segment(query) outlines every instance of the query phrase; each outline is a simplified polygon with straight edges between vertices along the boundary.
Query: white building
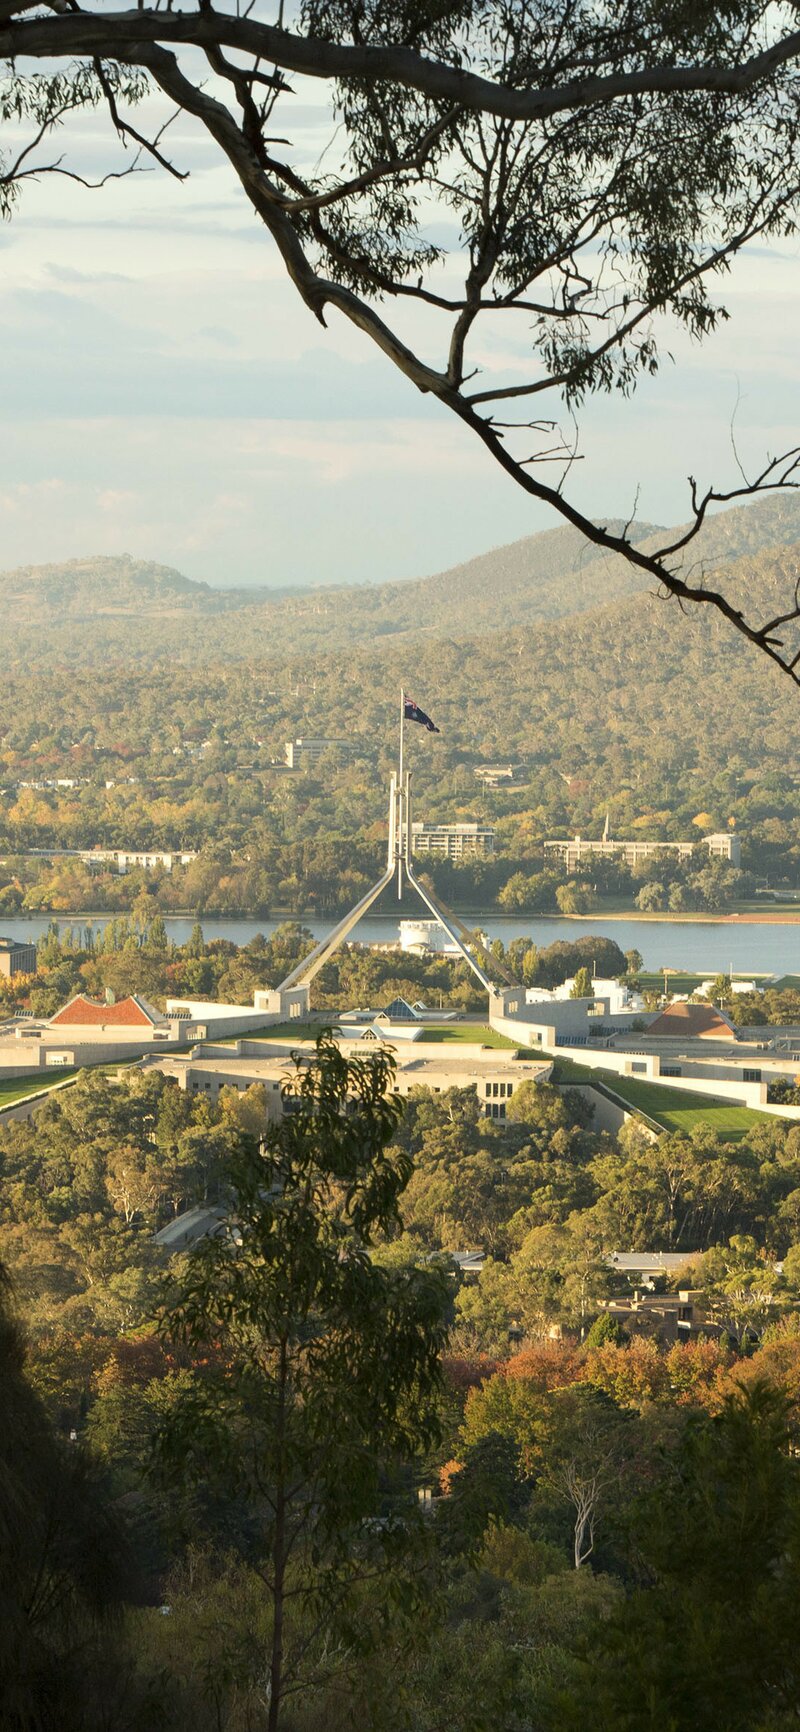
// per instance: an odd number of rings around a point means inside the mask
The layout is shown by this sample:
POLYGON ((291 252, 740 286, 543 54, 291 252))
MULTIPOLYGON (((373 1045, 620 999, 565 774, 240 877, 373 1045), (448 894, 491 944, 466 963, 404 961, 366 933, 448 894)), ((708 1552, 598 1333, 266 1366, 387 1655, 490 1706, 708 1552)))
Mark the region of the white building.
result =
POLYGON ((578 835, 573 838, 546 841, 544 847, 545 853, 562 859, 568 874, 572 874, 584 862, 597 857, 619 859, 632 868, 647 860, 664 856, 689 860, 697 843, 705 846, 712 857, 724 859, 737 868, 741 862, 741 845, 739 836, 731 832, 723 832, 688 841, 667 841, 643 839, 616 840, 605 837, 599 840, 588 840, 578 835))
POLYGON ((26 851, 26 858, 65 859, 80 860, 84 865, 101 867, 112 865, 121 875, 135 867, 148 871, 162 869, 169 873, 177 865, 186 866, 198 857, 195 851, 178 849, 168 850, 125 848, 97 848, 82 850, 36 848, 26 851))
MULTIPOLYGON (((645 1010, 645 1003, 641 994, 630 990, 627 986, 612 978, 593 977, 591 981, 592 994, 606 1005, 606 1015, 618 1015, 624 1012, 639 1012, 645 1010)), ((575 976, 564 981, 552 994, 554 999, 563 1001, 572 998, 575 981, 575 976)))
POLYGON ((90 864, 99 859, 115 862, 118 873, 123 874, 136 867, 149 871, 161 868, 170 873, 175 865, 186 866, 198 857, 194 851, 172 851, 119 849, 99 852, 93 851, 81 857, 90 864))
MULTIPOLYGON (((517 1088, 524 1082, 544 1083, 552 1074, 551 1059, 522 1059, 513 1051, 457 1044, 449 1049, 445 1042, 432 1047, 416 1041, 410 1047, 395 1049, 396 1071, 391 1088, 405 1098, 418 1088, 428 1088, 432 1094, 443 1094, 454 1088, 475 1090, 484 1117, 503 1122, 507 1116, 507 1106, 517 1088)), ((201 1048, 184 1056, 170 1055, 151 1060, 153 1066, 174 1077, 185 1091, 216 1100, 222 1088, 234 1088, 241 1092, 256 1083, 265 1088, 267 1116, 274 1122, 285 1110, 283 1086, 294 1073, 292 1050, 313 1058, 312 1043, 276 1044, 271 1053, 268 1043, 243 1040, 225 1048, 201 1048)), ((358 1029, 340 1030, 339 1038, 347 1054, 361 1053, 373 1043, 358 1029)), ((383 1028, 383 1038, 389 1045, 395 1042, 397 1030, 389 1037, 383 1028)))
POLYGON ((479 856, 492 857, 495 851, 495 832, 493 827, 474 822, 435 825, 414 821, 411 826, 411 852, 415 855, 437 856, 457 861, 466 858, 479 856))
POLYGON ((496 787, 519 780, 521 774, 519 766, 511 764, 485 764, 474 767, 473 775, 487 787, 496 787))
POLYGON ((288 769, 307 770, 315 766, 324 754, 333 750, 340 756, 347 755, 351 750, 351 742, 338 737, 323 737, 303 739, 299 738, 285 743, 285 761, 288 769))
MULTIPOLYGON (((752 980, 727 980, 725 989, 733 996, 747 995, 764 989, 764 982, 758 983, 752 980)), ((710 997, 715 983, 712 978, 703 981, 696 990, 698 996, 710 997)))
POLYGON ((460 956, 460 950, 437 920, 417 919, 400 920, 400 947, 402 951, 418 955, 433 954, 451 956, 460 956))

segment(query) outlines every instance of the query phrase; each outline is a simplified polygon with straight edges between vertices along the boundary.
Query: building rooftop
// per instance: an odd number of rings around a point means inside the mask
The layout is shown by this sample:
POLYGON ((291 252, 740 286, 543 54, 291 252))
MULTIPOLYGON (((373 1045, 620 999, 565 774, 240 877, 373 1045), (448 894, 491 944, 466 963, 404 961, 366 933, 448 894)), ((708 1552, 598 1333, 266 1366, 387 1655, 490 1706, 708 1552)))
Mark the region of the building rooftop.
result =
POLYGON ((49 1027, 91 1026, 100 1027, 125 1027, 150 1028, 163 1025, 165 1020, 162 1014, 140 997, 132 995, 113 1003, 95 1000, 79 993, 49 1019, 49 1027))
MULTIPOLYGON (((453 1078, 451 1086, 467 1087, 470 1081, 497 1076, 499 1072, 510 1075, 516 1083, 541 1077, 552 1069, 552 1060, 519 1060, 515 1052, 499 1049, 483 1049, 479 1056, 471 1057, 466 1053, 442 1046, 437 1048, 436 1055, 398 1054, 396 1061, 398 1078, 410 1079, 424 1087, 428 1076, 453 1078)), ((243 1080, 273 1082, 295 1074, 289 1050, 267 1056, 214 1055, 201 1050, 193 1053, 158 1058, 159 1066, 168 1065, 173 1075, 186 1068, 235 1081, 243 1080)), ((302 1056, 309 1059, 313 1056, 313 1049, 308 1049, 302 1056)))
POLYGON ((467 1086, 467 1082, 460 1079, 494 1077, 502 1070, 512 1076, 516 1083, 537 1078, 541 1079, 552 1070, 552 1060, 520 1060, 513 1051, 498 1049, 485 1049, 477 1057, 455 1056, 453 1049, 442 1046, 438 1049, 441 1056, 421 1056, 416 1054, 398 1062, 398 1073, 407 1078, 412 1077, 424 1087, 426 1076, 446 1074, 453 1077, 452 1087, 467 1086))
POLYGON ((698 1252, 623 1252, 615 1251, 607 1259, 608 1267, 625 1274, 640 1275, 674 1272, 697 1258, 698 1252))
POLYGON ((224 1230, 229 1210, 219 1204, 188 1209, 176 1217, 154 1235, 154 1243, 161 1248, 173 1253, 185 1249, 203 1239, 224 1230))
POLYGON ((713 1005, 693 1003, 687 1000, 678 1000, 669 1005, 648 1027, 647 1034, 649 1038, 660 1038, 664 1036, 673 1036, 683 1039, 687 1037, 733 1041, 737 1038, 734 1025, 724 1012, 713 1005))

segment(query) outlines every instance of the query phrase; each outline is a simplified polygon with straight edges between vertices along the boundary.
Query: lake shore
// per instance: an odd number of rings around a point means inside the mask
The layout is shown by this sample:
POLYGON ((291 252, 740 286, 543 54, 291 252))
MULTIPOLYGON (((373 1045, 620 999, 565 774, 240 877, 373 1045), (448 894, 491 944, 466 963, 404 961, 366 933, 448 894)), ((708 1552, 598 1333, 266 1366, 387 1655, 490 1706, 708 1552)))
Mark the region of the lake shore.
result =
MULTIPOLYGON (((506 946, 521 936, 541 950, 559 941, 574 942, 592 937, 612 939, 622 952, 639 949, 647 969, 661 969, 664 965, 708 977, 731 970, 747 978, 755 972, 780 976, 793 969, 800 974, 800 907, 796 913, 750 909, 733 918, 728 914, 681 916, 637 913, 629 918, 620 908, 608 914, 600 910, 580 917, 557 914, 545 917, 522 913, 499 918, 484 911, 464 912, 465 923, 501 940, 506 946)), ((79 931, 91 923, 97 936, 114 915, 97 911, 0 917, 0 935, 38 942, 54 920, 62 932, 71 926, 79 931)), ((242 947, 260 933, 268 938, 289 916, 246 918, 204 915, 199 918, 206 941, 224 938, 242 947)), ((370 913, 355 930, 353 938, 365 946, 396 947, 399 939, 398 920, 412 911, 405 905, 398 908, 394 900, 382 913, 370 913)), ((166 914, 163 918, 168 938, 179 946, 188 940, 197 916, 166 914)), ((316 941, 329 934, 335 917, 300 916, 316 941)))
MULTIPOLYGON (((784 908, 719 912, 701 911, 642 911, 635 908, 608 910, 602 907, 585 914, 544 913, 522 909, 511 915, 501 909, 488 910, 456 909, 459 918, 467 923, 495 922, 571 924, 577 922, 590 925, 599 922, 630 922, 665 925, 671 924, 728 925, 800 925, 800 903, 793 912, 784 908)), ((272 926, 283 921, 332 927, 342 916, 343 910, 324 915, 309 911, 298 913, 277 909, 268 914, 208 910, 198 913, 190 909, 158 910, 166 920, 249 922, 257 926, 262 921, 272 926)), ((72 911, 43 909, 0 916, 0 929, 6 923, 54 921, 60 923, 107 921, 130 917, 134 910, 116 910, 72 911)))
POLYGON ((751 925, 766 924, 771 925, 782 924, 791 926, 800 924, 800 907, 796 912, 782 911, 753 911, 714 913, 706 911, 660 912, 644 912, 637 910, 610 912, 598 910, 593 914, 562 916, 540 916, 536 918, 545 918, 579 920, 590 923, 601 919, 605 922, 635 920, 639 922, 664 924, 675 923, 682 924, 751 925))

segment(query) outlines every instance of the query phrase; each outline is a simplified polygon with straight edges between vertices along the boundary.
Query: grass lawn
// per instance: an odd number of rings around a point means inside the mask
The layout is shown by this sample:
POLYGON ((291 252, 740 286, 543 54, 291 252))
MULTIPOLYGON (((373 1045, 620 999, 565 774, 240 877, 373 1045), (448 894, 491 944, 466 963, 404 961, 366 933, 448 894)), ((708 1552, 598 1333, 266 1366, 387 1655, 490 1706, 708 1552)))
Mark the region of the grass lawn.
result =
POLYGON ((214 1037, 197 1044, 222 1045, 232 1045, 241 1040, 293 1042, 313 1041, 320 1029, 326 1026, 333 1026, 333 1018, 327 1023, 324 1017, 316 1020, 294 1020, 276 1024, 268 1024, 244 1031, 240 1034, 214 1037))
MULTIPOLYGON (((494 1031, 488 1025, 462 1024, 447 1024, 425 1025, 422 1038, 425 1042, 482 1044, 489 1047, 517 1050, 517 1043, 494 1031)), ((323 1025, 319 1022, 293 1022, 276 1025, 258 1035, 246 1035, 240 1038, 247 1039, 293 1041, 313 1040, 318 1029, 323 1025)), ((329 1026, 341 1026, 346 1031, 347 1024, 339 1024, 332 1018, 329 1026)))
MULTIPOLYGON (((569 1058, 558 1055, 554 1060, 552 1080, 555 1085, 566 1085, 570 1083, 593 1085, 602 1082, 602 1073, 586 1065, 581 1064, 569 1058)), ((546 1052, 541 1055, 545 1058, 549 1056, 546 1052)))
MULTIPOLYGON (((668 969, 667 978, 667 989, 669 993, 690 994, 706 980, 714 977, 712 970, 703 974, 684 971, 675 973, 668 969)), ((664 993, 664 973, 656 971, 642 971, 637 978, 640 990, 664 993)), ((733 980, 765 980, 766 976, 753 973, 734 973, 733 980)))
POLYGON ((770 1116, 746 1107, 681 1090, 667 1088, 635 1078, 615 1076, 606 1080, 606 1087, 630 1105, 670 1131, 690 1132, 696 1125, 707 1125, 722 1139, 728 1141, 740 1140, 756 1125, 770 1120, 770 1116))
POLYGON ((771 1116, 749 1108, 709 1097, 599 1070, 559 1056, 555 1061, 553 1081, 559 1084, 582 1083, 597 1087, 600 1091, 616 1097, 666 1130, 688 1133, 698 1124, 706 1124, 724 1141, 740 1140, 756 1125, 771 1120, 771 1116))
POLYGON ((78 1072, 73 1068, 65 1067, 54 1074, 42 1074, 0 1082, 0 1109, 9 1106, 43 1090, 50 1090, 59 1083, 74 1077, 78 1072))
POLYGON ((484 1045, 488 1047, 517 1050, 518 1044, 492 1029, 487 1025, 463 1024, 447 1024, 425 1025, 423 1037, 425 1042, 442 1043, 450 1043, 455 1042, 484 1045))

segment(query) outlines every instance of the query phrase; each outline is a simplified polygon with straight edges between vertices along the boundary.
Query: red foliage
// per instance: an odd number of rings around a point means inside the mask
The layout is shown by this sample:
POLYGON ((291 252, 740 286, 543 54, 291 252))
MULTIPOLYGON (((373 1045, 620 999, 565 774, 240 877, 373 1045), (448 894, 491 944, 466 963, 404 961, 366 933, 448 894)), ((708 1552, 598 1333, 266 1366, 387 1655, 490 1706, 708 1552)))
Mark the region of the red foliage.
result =
POLYGON ((158 1336, 152 1335, 121 1337, 114 1343, 107 1361, 97 1378, 98 1386, 105 1389, 120 1385, 125 1387, 144 1386, 154 1379, 162 1378, 175 1368, 175 1362, 158 1336))
POLYGON ((479 1387, 501 1368, 501 1361, 482 1354, 474 1357, 448 1356, 442 1358, 441 1367, 445 1382, 458 1394, 464 1396, 473 1388, 479 1387))

